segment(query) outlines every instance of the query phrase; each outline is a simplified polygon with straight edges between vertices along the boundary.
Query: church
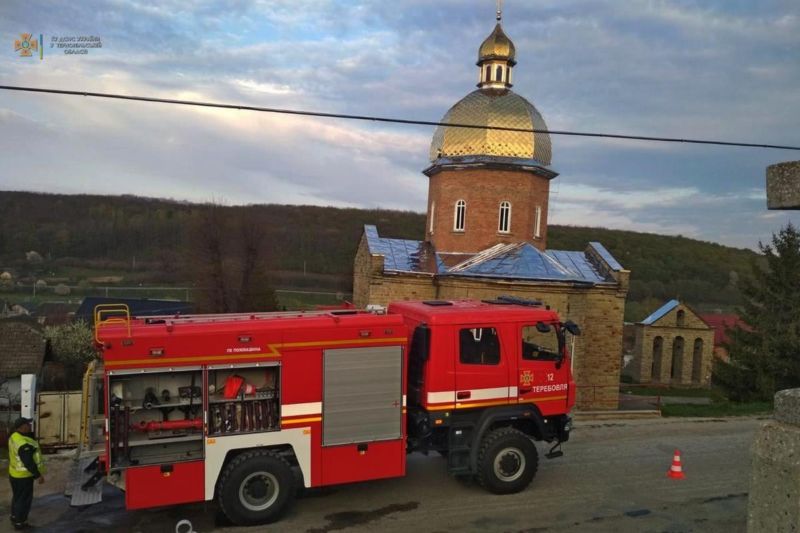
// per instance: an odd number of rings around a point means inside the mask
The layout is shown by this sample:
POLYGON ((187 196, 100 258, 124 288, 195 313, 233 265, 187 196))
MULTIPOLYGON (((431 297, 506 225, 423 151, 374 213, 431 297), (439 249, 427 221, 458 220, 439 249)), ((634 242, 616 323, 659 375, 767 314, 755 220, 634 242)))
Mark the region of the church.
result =
POLYGON ((410 299, 487 299, 505 295, 540 300, 557 311, 564 320, 571 319, 580 325, 584 333, 575 341, 573 366, 577 390, 578 409, 617 409, 618 401, 624 309, 630 273, 598 242, 590 242, 582 252, 547 249, 549 189, 558 174, 552 167, 552 144, 544 119, 535 106, 511 90, 516 62, 515 46, 502 27, 501 13, 498 9, 496 27, 480 46, 478 56, 478 88, 450 107, 433 136, 429 152, 430 165, 422 171, 429 183, 425 234, 421 241, 383 237, 374 225, 365 226, 355 258, 353 290, 357 307, 410 299))

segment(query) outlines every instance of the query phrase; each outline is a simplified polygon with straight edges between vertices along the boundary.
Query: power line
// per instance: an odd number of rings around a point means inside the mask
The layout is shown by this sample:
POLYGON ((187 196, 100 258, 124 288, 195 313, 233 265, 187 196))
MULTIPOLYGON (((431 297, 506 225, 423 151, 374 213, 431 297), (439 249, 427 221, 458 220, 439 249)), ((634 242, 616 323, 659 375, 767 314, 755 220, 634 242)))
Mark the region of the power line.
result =
POLYGON ((200 101, 159 98, 132 95, 51 89, 33 87, 0 85, 2 90, 100 98, 181 105, 262 112, 280 114, 389 123, 412 125, 441 126, 526 133, 546 133, 553 135, 634 140, 652 142, 667 142, 742 147, 790 150, 800 151, 800 146, 766 144, 678 138, 573 131, 517 128, 500 126, 486 126, 470 124, 416 120, 365 115, 358 115, 254 106, 239 104, 230 104, 200 101))

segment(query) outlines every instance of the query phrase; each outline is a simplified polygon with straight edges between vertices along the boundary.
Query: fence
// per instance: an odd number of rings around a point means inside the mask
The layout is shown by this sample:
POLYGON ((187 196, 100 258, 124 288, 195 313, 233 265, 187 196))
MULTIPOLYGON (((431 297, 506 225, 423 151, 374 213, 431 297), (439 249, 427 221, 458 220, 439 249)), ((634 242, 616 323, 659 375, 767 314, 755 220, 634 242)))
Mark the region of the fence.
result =
MULTIPOLYGON (((36 302, 57 300, 79 304, 84 297, 93 296, 107 297, 159 299, 193 301, 193 296, 197 289, 190 287, 137 286, 97 286, 61 285, 69 291, 60 293, 57 284, 38 288, 34 285, 18 285, 13 288, 12 293, 27 295, 20 303, 36 304, 36 302)), ((277 288, 275 292, 281 305, 298 306, 305 307, 320 304, 330 304, 352 298, 352 293, 344 291, 332 291, 289 288, 277 288)))

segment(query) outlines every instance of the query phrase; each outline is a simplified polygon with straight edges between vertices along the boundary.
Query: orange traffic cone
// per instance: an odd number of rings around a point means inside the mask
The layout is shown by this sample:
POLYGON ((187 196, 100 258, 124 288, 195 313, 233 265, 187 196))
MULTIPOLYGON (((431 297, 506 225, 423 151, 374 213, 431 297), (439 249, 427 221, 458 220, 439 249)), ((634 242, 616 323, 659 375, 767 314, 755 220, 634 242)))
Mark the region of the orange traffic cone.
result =
POLYGON ((684 479, 685 475, 682 470, 680 451, 676 449, 674 453, 672 464, 668 472, 667 473, 667 477, 674 479, 684 479))

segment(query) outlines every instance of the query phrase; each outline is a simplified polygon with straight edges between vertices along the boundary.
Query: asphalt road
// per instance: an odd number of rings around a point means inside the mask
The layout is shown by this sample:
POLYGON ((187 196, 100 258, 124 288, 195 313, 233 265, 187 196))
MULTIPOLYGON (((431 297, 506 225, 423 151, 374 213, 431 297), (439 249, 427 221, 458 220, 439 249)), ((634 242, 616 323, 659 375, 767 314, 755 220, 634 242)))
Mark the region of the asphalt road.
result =
MULTIPOLYGON (((762 421, 754 418, 722 419, 662 419, 579 423, 570 442, 564 447, 565 457, 553 460, 541 459, 539 472, 530 487, 518 495, 496 496, 484 492, 476 485, 451 478, 445 473, 445 461, 438 456, 410 455, 406 478, 378 481, 315 491, 297 500, 287 516, 268 530, 325 533, 337 531, 475 531, 546 532, 555 531, 686 532, 693 531, 733 533, 745 530, 751 442, 762 421), (672 480, 665 476, 675 448, 681 449, 686 480, 672 480)), ((79 531, 151 532, 173 531, 178 519, 190 519, 197 533, 212 531, 263 531, 268 528, 237 528, 226 526, 213 504, 197 505, 127 513, 120 493, 108 487, 104 503, 82 510, 69 508, 65 499, 56 493, 36 498, 31 521, 39 530, 56 533, 79 531)), ((7 502, 2 502, 1 512, 7 510, 7 502)))

